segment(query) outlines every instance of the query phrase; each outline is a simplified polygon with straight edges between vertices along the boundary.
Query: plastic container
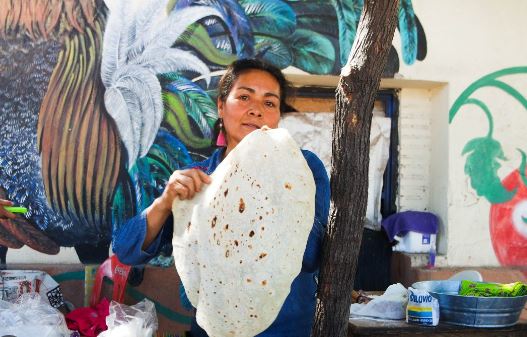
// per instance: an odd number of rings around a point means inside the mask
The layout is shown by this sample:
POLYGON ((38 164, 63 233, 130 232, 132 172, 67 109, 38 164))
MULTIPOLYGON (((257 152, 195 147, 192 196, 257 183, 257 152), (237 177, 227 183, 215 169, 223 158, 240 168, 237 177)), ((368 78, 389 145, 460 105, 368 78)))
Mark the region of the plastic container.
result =
POLYGON ((412 231, 408 231, 404 236, 395 236, 395 238, 398 242, 393 248, 394 251, 406 252, 411 253, 428 253, 436 248, 436 234, 430 234, 420 233, 412 231))
POLYGON ((527 300, 527 296, 509 297, 486 297, 464 296, 458 295, 460 285, 461 281, 423 281, 412 284, 412 288, 426 290, 439 301, 440 313, 440 322, 472 327, 491 328, 512 326, 518 322, 521 313, 527 300))

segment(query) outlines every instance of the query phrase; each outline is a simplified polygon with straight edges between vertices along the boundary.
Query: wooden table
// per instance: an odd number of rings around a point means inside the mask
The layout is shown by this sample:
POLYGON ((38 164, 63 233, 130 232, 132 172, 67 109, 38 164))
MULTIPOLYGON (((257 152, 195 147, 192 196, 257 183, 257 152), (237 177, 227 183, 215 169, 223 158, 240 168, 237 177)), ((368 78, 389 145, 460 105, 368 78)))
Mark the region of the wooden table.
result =
POLYGON ((527 337, 527 321, 521 321, 517 324, 511 327, 501 328, 477 328, 465 327, 441 323, 435 327, 428 327, 410 324, 402 321, 387 322, 353 318, 349 320, 348 337, 443 337, 463 337, 467 336, 482 337, 527 337))

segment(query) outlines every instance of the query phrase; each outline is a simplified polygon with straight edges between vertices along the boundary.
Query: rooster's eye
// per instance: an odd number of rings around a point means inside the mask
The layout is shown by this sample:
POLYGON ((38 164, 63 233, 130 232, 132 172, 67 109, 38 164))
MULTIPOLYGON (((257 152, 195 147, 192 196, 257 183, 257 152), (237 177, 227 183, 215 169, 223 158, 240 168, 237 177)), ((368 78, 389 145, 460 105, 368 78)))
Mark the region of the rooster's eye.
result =
POLYGON ((514 227, 519 234, 527 239, 527 200, 522 200, 514 206, 512 214, 512 220, 514 227))

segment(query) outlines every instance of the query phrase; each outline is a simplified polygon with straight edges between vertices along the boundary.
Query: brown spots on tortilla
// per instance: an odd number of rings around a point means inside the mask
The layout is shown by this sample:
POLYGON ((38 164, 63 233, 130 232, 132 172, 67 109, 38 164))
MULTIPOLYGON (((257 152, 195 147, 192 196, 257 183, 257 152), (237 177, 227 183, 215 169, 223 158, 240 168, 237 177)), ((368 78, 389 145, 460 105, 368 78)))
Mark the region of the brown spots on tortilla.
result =
POLYGON ((265 199, 266 200, 270 199, 266 196, 265 199))
POLYGON ((263 218, 260 214, 259 219, 260 220, 264 219, 263 218))
POLYGON ((224 227, 224 230, 227 231, 229 227, 229 226, 227 223, 224 227))
POLYGON ((267 281, 266 280, 262 280, 261 283, 264 287, 267 283, 267 281))
POLYGON ((261 228, 261 229, 263 232, 265 228, 264 227, 263 225, 261 228))
POLYGON ((249 234, 250 237, 253 237, 255 233, 252 229, 249 234))
POLYGON ((262 259, 267 256, 267 253, 262 253, 259 255, 259 259, 262 259))
POLYGON ((230 254, 229 250, 226 250, 225 255, 226 258, 228 258, 230 254))
POLYGON ((214 216, 214 217, 211 222, 211 228, 214 228, 216 224, 217 220, 217 216, 214 216))
POLYGON ((220 241, 219 238, 216 242, 217 245, 220 246, 220 241))
POLYGON ((289 190, 293 189, 292 188, 292 185, 290 183, 286 182, 284 185, 285 188, 289 190))
POLYGON ((234 240, 235 247, 236 246, 240 245, 238 244, 240 243, 236 240, 234 240))
POLYGON ((224 196, 226 197, 228 193, 228 189, 227 188, 224 192, 224 196))
POLYGON ((191 222, 189 221, 187 225, 187 231, 189 231, 191 226, 191 222))
POLYGON ((245 208, 245 203, 243 199, 244 198, 240 198, 239 207, 239 212, 242 213, 244 212, 245 208))
POLYGON ((249 278, 247 278, 246 281, 247 283, 251 283, 253 281, 249 278))
POLYGON ((241 260, 239 262, 241 265, 243 261, 241 260))

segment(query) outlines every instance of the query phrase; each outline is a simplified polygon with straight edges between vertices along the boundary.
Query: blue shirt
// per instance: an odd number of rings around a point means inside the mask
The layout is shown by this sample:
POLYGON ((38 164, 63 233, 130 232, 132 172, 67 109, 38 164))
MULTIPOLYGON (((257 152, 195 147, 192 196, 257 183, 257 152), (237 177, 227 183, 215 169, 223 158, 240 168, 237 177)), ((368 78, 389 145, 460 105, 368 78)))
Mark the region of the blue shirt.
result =
MULTIPOLYGON (((310 336, 311 328, 313 322, 315 309, 317 284, 315 279, 318 274, 323 237, 328 220, 330 195, 329 180, 322 162, 314 153, 306 150, 301 150, 313 174, 316 186, 315 205, 315 214, 313 226, 309 235, 300 273, 294 280, 291 286, 291 290, 274 322, 257 337, 306 337, 310 336)), ((117 232, 113 241, 113 251, 123 263, 133 265, 145 263, 158 254, 162 243, 172 240, 172 232, 166 228, 172 228, 172 216, 167 222, 152 244, 143 252, 142 247, 146 234, 146 211, 126 222, 117 232)), ((187 168, 198 168, 210 175, 219 164, 223 156, 223 148, 217 150, 206 160, 192 164, 187 168)), ((204 337, 208 335, 199 327, 194 317, 191 328, 192 337, 204 337)))

